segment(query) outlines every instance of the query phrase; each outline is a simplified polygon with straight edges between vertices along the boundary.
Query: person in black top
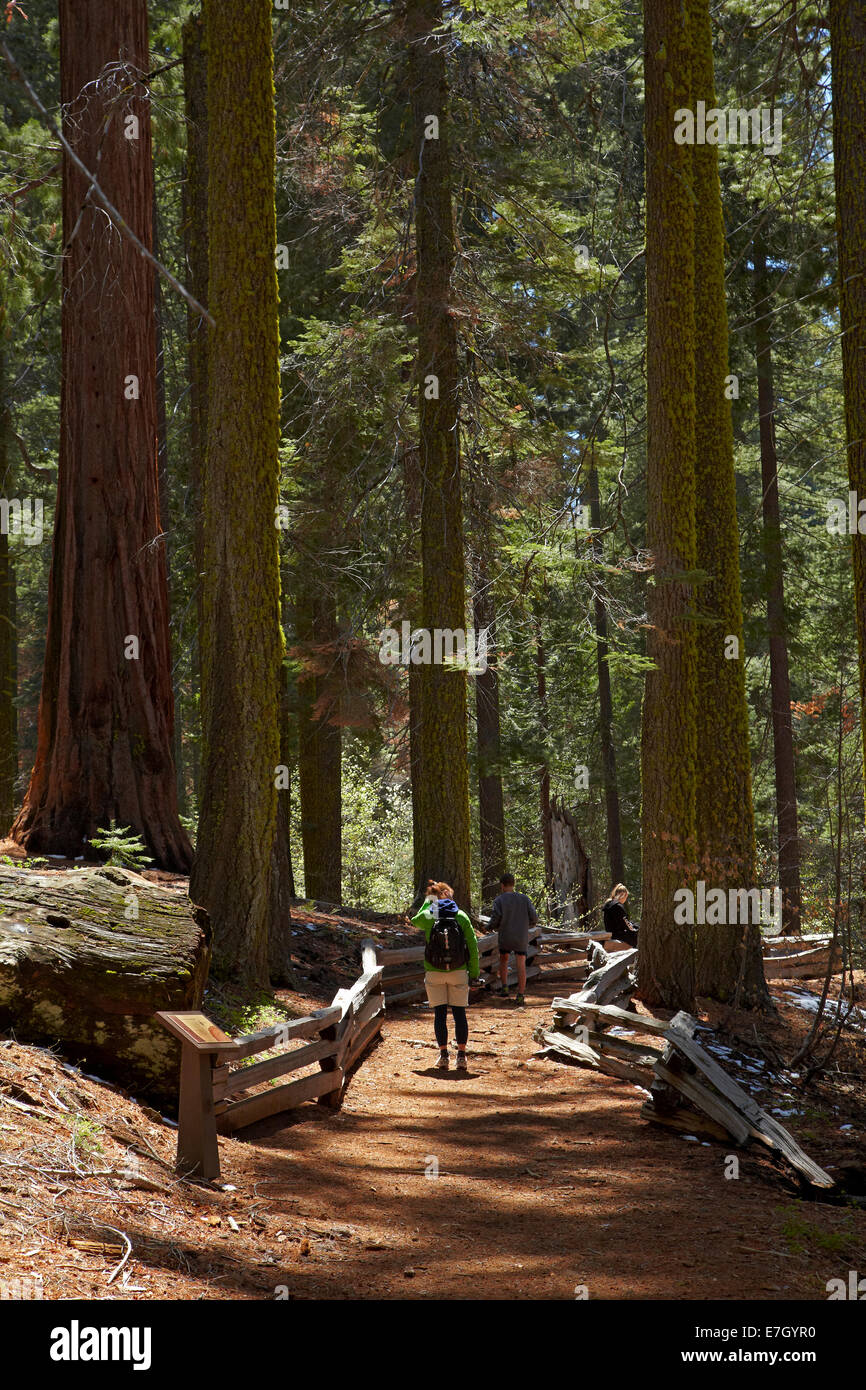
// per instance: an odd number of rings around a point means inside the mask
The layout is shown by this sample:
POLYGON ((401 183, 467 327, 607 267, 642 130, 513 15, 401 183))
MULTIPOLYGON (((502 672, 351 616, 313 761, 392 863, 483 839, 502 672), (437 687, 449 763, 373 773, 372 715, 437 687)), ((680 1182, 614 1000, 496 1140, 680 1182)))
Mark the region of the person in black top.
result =
POLYGON ((638 943, 638 930, 627 917, 624 905, 629 895, 626 885, 618 884, 611 891, 610 896, 602 907, 604 926, 614 939, 636 947, 638 943))

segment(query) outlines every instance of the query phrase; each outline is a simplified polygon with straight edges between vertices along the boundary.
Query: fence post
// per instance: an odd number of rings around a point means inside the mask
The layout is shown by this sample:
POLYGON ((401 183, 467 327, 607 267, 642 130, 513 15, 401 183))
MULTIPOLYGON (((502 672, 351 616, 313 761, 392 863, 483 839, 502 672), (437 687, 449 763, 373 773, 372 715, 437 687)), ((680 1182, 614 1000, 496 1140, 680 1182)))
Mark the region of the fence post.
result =
MULTIPOLYGON (((317 1098, 317 1104, 330 1108, 338 1108, 341 1102, 343 1085, 341 1077, 341 1085, 317 1098)), ((342 1071, 340 1056, 336 1055, 319 1060, 320 1070, 325 1072, 342 1071)), ((332 1041, 337 1038, 339 1024, 334 1024, 321 1030, 320 1037, 324 1040, 332 1041)))
POLYGON ((155 1015, 158 1021, 182 1042, 176 1171, 183 1176, 199 1176, 209 1180, 219 1178, 220 1169, 213 1090, 213 1067, 218 1055, 237 1051, 236 1044, 203 1014, 195 1011, 171 1012, 159 1011, 155 1015))

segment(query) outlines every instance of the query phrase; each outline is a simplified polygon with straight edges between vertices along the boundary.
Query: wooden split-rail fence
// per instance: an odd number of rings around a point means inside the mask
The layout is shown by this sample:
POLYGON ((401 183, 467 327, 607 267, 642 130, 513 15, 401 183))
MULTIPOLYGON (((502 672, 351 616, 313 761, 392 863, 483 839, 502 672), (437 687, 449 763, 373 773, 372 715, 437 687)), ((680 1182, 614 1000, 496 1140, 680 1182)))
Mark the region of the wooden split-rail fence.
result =
POLYGON ((843 954, 841 942, 829 935, 800 938, 782 937, 767 938, 764 942, 764 963, 765 975, 768 980, 819 978, 826 976, 829 966, 831 974, 839 974, 843 968, 843 954))
POLYGON ((385 1006, 381 966, 377 964, 370 943, 363 943, 362 973, 351 987, 339 990, 329 1006, 302 1017, 231 1039, 202 1013, 157 1013, 156 1017, 182 1043, 177 1156, 177 1172, 212 1179, 220 1176, 217 1134, 231 1134, 257 1121, 294 1108, 310 1100, 332 1107, 339 1106, 348 1074, 381 1031, 385 1006), (274 1080, 311 1068, 318 1068, 275 1087, 274 1080), (246 1066, 248 1059, 266 1051, 276 1054, 246 1066))
POLYGON ((554 1027, 538 1029, 536 1036, 548 1053, 639 1086, 648 1095, 639 1113, 647 1120, 681 1132, 700 1133, 741 1146, 756 1140, 782 1157, 813 1187, 832 1189, 835 1181, 801 1149, 789 1132, 761 1107, 693 1036, 700 1025, 692 1015, 682 1011, 668 1021, 637 1014, 631 1001, 637 952, 633 948, 612 957, 600 946, 591 947, 591 964, 595 967, 579 992, 552 1000, 554 1027))
MULTIPOLYGON (((583 979, 588 973, 587 950, 594 943, 604 944, 610 949, 627 949, 603 931, 551 931, 539 925, 530 929, 526 976, 528 981, 544 972, 545 980, 568 980, 583 979)), ((408 1003, 425 997, 424 978, 424 945, 392 949, 365 942, 374 950, 377 963, 383 967, 383 987, 387 1004, 408 1003)), ((499 962, 498 935, 494 932, 478 938, 480 982, 490 985, 499 978, 499 962)), ((507 977, 509 985, 516 983, 517 975, 512 956, 507 977)))
MULTIPOLYGON (((313 1100, 330 1107, 339 1106, 348 1074, 381 1032, 386 1008, 424 998, 424 945, 390 949, 369 940, 362 943, 362 973, 352 986, 338 991, 331 1004, 308 1015, 238 1037, 229 1037, 201 1012, 157 1013, 156 1017, 182 1043, 177 1168, 183 1174, 214 1178, 220 1176, 217 1134, 230 1134, 256 1122, 313 1100), (252 1064, 247 1060, 263 1052, 274 1054, 252 1064), (274 1081, 301 1072, 278 1085, 274 1081)), ((600 931, 557 931, 539 926, 531 929, 527 961, 527 980, 543 974, 546 982, 584 980, 582 995, 553 1001, 561 1009, 557 1022, 578 1017, 570 1006, 578 996, 587 1004, 627 1004, 633 985, 629 971, 637 952, 600 931)), ((601 1037, 600 1029, 590 1032, 587 1047, 558 1030, 571 1056, 625 1079, 646 1081, 646 1049, 626 1041, 608 1039, 597 1056, 590 1045, 601 1037)), ((825 972, 830 956, 830 937, 802 950, 803 942, 773 941, 766 961, 768 978, 795 978, 825 972)), ((490 986, 498 977, 500 959, 496 932, 478 938, 480 980, 490 986)), ((508 984, 516 983, 516 969, 509 965, 508 984)))

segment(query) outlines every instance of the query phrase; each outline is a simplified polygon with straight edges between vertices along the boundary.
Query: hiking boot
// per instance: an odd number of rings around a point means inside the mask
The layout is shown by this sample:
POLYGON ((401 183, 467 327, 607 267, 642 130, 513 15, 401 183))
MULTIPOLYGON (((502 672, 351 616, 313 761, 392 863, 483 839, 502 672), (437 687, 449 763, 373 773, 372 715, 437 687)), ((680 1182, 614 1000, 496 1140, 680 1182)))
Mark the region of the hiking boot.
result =
POLYGON ((437 1068, 441 1070, 447 1071, 449 1067, 449 1054, 446 1048, 441 1050, 437 1064, 437 1068))
POLYGON ((518 1006, 525 1006, 525 999, 522 993, 518 992, 515 997, 515 1004, 518 1006))
POLYGON ((503 997, 507 997, 509 993, 509 986, 505 985, 500 982, 495 991, 498 996, 503 997))
POLYGON ((458 1050, 456 1061, 456 1069, 465 1071, 467 1068, 467 1061, 465 1051, 458 1050))

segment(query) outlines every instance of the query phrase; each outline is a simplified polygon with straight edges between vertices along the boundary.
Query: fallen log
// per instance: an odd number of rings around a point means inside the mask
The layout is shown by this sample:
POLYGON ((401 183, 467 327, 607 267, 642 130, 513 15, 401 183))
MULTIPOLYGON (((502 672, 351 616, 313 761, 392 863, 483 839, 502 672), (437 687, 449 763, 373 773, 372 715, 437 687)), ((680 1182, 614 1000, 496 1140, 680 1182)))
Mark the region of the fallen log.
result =
POLYGON ((173 890, 167 890, 128 870, 107 867, 45 872, 10 868, 0 868, 0 1030, 14 1030, 17 1040, 62 1048, 64 1055, 133 1092, 170 1106, 176 1104, 180 1045, 154 1019, 155 1012, 194 1010, 200 1008, 209 963, 211 934, 207 913, 173 890))

